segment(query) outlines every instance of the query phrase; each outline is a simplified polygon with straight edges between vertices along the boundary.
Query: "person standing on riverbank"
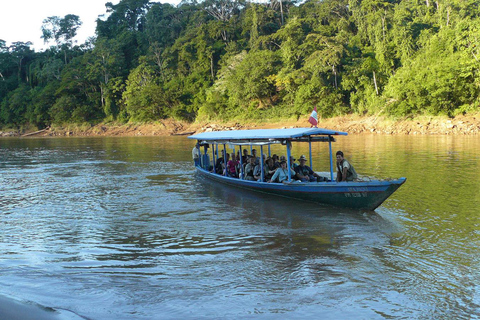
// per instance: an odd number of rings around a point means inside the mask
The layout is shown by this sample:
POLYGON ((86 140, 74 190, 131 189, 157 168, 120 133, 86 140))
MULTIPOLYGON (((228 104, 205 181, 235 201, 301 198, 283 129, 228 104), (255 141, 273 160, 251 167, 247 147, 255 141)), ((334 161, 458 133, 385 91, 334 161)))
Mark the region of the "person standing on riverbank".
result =
POLYGON ((354 181, 354 179, 357 179, 357 174, 353 166, 345 159, 344 160, 344 155, 342 151, 337 151, 336 155, 337 163, 337 175, 336 180, 337 182, 348 181, 354 181))

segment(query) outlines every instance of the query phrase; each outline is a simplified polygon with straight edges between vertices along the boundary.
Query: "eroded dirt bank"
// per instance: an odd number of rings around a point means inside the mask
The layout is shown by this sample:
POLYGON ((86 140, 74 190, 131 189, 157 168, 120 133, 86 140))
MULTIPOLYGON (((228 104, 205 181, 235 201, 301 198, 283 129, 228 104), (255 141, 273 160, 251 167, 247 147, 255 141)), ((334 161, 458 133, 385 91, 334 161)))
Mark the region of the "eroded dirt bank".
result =
MULTIPOLYGON (((53 127, 42 130, 16 131, 8 130, 0 131, 0 136, 7 137, 12 136, 35 137, 49 136, 53 137, 58 136, 146 136, 169 135, 184 135, 208 131, 262 128, 276 128, 309 127, 309 123, 304 118, 298 121, 290 120, 276 122, 254 123, 240 123, 231 122, 227 123, 213 122, 209 123, 204 122, 189 123, 170 119, 148 124, 101 124, 93 126, 86 125, 63 127, 53 127)), ((345 116, 319 120, 319 127, 348 132, 350 134, 422 135, 475 135, 480 134, 480 115, 460 116, 455 118, 439 117, 421 117, 413 119, 392 120, 381 117, 373 117, 345 116)))

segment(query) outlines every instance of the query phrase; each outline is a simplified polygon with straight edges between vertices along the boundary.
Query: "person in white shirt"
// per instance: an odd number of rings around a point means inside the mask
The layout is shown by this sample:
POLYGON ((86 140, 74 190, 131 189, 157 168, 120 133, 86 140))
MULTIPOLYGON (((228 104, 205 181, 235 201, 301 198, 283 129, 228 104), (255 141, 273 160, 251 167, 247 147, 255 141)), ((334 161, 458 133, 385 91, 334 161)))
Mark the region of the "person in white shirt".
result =
POLYGON ((199 149, 199 145, 197 143, 192 150, 192 157, 194 161, 195 166, 200 166, 200 160, 201 154, 199 149))
POLYGON ((288 170, 290 170, 291 176, 293 179, 295 176, 295 172, 294 172, 290 169, 287 168, 287 162, 285 161, 281 161, 280 164, 280 168, 277 169, 271 179, 268 181, 269 183, 274 182, 279 182, 281 183, 285 181, 288 181, 288 170))

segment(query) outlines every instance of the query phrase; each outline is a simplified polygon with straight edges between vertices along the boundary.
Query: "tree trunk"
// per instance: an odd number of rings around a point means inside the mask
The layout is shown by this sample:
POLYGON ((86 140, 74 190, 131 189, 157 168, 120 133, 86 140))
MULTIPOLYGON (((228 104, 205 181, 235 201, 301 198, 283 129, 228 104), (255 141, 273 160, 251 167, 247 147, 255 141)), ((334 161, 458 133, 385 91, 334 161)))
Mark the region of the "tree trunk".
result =
POLYGON ((335 89, 338 89, 337 76, 337 74, 336 69, 334 64, 332 67, 332 70, 334 75, 335 89))
POLYGON ((212 83, 214 80, 214 68, 213 57, 213 53, 210 57, 210 67, 211 71, 212 83))
POLYGON ((101 101, 102 109, 104 109, 105 105, 105 101, 104 90, 103 85, 100 85, 101 97, 101 101))
POLYGON ((448 28, 449 23, 450 13, 450 7, 447 7, 447 20, 446 25, 448 28))
POLYGON ((281 24, 283 27, 284 21, 283 6, 282 0, 280 0, 280 2, 278 3, 280 3, 281 19, 281 24))
POLYGON ((19 83, 21 82, 21 74, 22 62, 24 58, 25 57, 20 57, 18 64, 18 75, 17 75, 19 83))
POLYGON ((375 88, 376 94, 378 97, 379 92, 378 94, 378 88, 377 84, 375 71, 373 71, 373 77, 375 88))
POLYGON ((386 29, 386 18, 387 12, 385 8, 384 16, 382 18, 382 30, 383 40, 385 43, 386 29))

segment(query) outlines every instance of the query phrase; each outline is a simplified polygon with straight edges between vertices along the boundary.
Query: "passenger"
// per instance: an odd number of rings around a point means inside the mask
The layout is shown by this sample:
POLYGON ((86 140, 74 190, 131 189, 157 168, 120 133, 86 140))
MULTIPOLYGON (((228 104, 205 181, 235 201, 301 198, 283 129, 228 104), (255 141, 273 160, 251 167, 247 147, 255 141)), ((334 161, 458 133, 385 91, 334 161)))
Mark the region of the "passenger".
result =
POLYGON ((235 159, 238 161, 240 161, 240 155, 241 157, 240 153, 240 149, 239 151, 237 151, 235 159))
POLYGON ((225 152, 226 156, 226 158, 225 162, 222 162, 222 175, 225 175, 225 173, 227 169, 227 165, 230 160, 230 154, 225 152))
MULTIPOLYGON (((288 172, 287 165, 286 161, 281 161, 280 163, 281 167, 276 170, 276 171, 270 180, 268 181, 269 183, 274 182, 279 182, 281 183, 285 181, 288 181, 288 172)), ((291 177, 293 178, 295 175, 295 173, 290 170, 291 177)))
MULTIPOLYGON (((257 181, 261 181, 261 169, 262 169, 260 164, 259 164, 255 166, 254 173, 254 177, 257 181)), ((268 173, 267 167, 267 165, 266 163, 263 165, 264 173, 264 180, 267 175, 268 173)))
MULTIPOLYGON (((241 158, 240 154, 237 154, 236 162, 237 162, 236 168, 238 175, 239 179, 242 171, 241 163, 240 162, 240 158, 241 158)), ((244 166, 244 163, 243 164, 244 166)))
MULTIPOLYGON (((223 157, 219 157, 216 162, 215 167, 215 171, 217 174, 224 175, 226 167, 225 162, 227 163, 229 162, 230 156, 227 152, 226 155, 226 161, 224 161, 224 159, 223 157)), ((223 155, 223 152, 222 153, 223 155)))
POLYGON ((254 157, 250 157, 246 166, 245 167, 245 180, 248 180, 255 181, 254 174, 255 163, 256 159, 254 157))
POLYGON ((342 151, 337 151, 336 155, 337 163, 337 175, 336 180, 337 182, 346 181, 353 181, 358 178, 357 174, 353 166, 345 159, 344 160, 344 155, 342 151))
POLYGON ((272 158, 274 162, 275 167, 278 168, 280 167, 280 164, 278 155, 274 154, 273 154, 272 158))
POLYGON ((192 157, 194 161, 195 166, 199 166, 201 165, 200 160, 201 153, 200 152, 200 147, 198 143, 193 147, 192 152, 192 157))
POLYGON ((256 159, 255 165, 258 165, 260 160, 259 159, 257 156, 257 151, 258 150, 254 149, 252 151, 252 157, 256 159))
POLYGON ((308 166, 306 166, 306 159, 305 155, 302 155, 299 159, 300 164, 295 168, 295 171, 297 175, 297 178, 303 182, 307 182, 324 181, 324 178, 320 176, 316 173, 308 166))
POLYGON ((243 149, 242 162, 243 166, 244 164, 244 167, 247 162, 249 155, 248 156, 248 151, 247 149, 243 149))
POLYGON ((290 161, 292 169, 295 169, 298 165, 299 164, 295 163, 296 159, 292 156, 290 157, 290 161))
POLYGON ((267 158, 267 163, 266 168, 267 166, 267 172, 266 179, 267 181, 270 180, 273 175, 277 169, 277 168, 274 164, 274 160, 271 158, 267 158))
POLYGON ((223 162, 223 157, 219 157, 221 158, 218 158, 215 164, 215 173, 220 174, 222 174, 223 168, 222 164, 223 162))
POLYGON ((231 160, 227 162, 227 171, 229 176, 231 177, 238 178, 238 173, 237 169, 238 161, 237 163, 235 152, 232 152, 231 155, 231 160))

